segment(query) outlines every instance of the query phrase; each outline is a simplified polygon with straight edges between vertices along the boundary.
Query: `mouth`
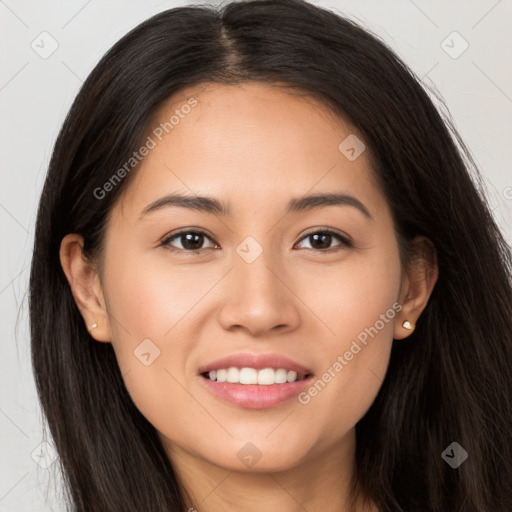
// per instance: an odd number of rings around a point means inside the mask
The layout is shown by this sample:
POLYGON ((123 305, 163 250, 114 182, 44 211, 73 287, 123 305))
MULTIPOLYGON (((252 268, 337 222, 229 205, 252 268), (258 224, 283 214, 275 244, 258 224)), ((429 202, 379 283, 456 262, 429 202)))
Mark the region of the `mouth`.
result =
POLYGON ((294 398, 311 383, 314 376, 313 371, 292 360, 276 354, 236 354, 215 361, 199 369, 200 382, 205 386, 207 390, 217 398, 236 406, 251 409, 262 409, 277 406, 294 398))

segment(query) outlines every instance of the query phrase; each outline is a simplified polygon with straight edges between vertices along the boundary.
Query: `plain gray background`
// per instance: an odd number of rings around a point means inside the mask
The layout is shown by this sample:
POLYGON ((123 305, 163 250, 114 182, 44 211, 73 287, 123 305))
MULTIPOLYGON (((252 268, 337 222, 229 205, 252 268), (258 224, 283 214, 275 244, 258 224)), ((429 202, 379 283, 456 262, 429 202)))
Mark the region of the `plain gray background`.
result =
MULTIPOLYGON (((0 393, 0 512, 18 512, 65 511, 59 499, 60 481, 50 446, 42 445, 41 414, 31 373, 27 305, 27 289, 37 204, 55 138, 80 85, 104 53, 130 29, 153 14, 172 7, 200 2, 141 0, 66 0, 41 2, 20 0, 0 0, 0 41, 3 57, 0 63, 1 147, 0 227, 1 231, 0 300, 1 313, 0 334, 1 352, 0 393), (55 52, 46 56, 57 45, 55 52)), ((488 201, 509 243, 512 239, 512 172, 512 44, 507 36, 512 22, 512 0, 434 1, 414 0, 323 0, 314 2, 355 18, 382 37, 426 84, 437 87, 446 103, 458 129, 479 165, 487 186, 488 201)))

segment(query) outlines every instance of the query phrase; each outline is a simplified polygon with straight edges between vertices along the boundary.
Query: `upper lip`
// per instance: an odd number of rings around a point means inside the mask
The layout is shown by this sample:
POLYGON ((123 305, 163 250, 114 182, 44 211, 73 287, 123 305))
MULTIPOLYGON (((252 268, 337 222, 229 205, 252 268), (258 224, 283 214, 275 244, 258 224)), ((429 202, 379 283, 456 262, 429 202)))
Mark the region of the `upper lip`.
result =
POLYGON ((223 369, 231 367, 243 368, 245 367, 257 369, 272 368, 278 369, 282 368, 288 371, 294 371, 298 374, 306 375, 313 373, 312 370, 282 355, 274 353, 261 354, 241 353, 237 353, 220 358, 199 368, 199 375, 214 370, 223 369))

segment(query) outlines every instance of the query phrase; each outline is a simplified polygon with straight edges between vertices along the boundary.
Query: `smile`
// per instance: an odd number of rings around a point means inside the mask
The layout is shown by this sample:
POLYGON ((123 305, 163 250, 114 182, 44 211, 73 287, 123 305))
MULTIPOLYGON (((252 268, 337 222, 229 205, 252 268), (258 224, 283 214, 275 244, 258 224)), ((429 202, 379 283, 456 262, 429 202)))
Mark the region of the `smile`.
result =
POLYGON ((267 386, 277 384, 285 384, 303 380, 307 376, 304 374, 298 374, 297 372, 283 368, 276 369, 272 368, 257 369, 248 367, 239 368, 235 367, 221 369, 204 372, 203 376, 208 377, 211 381, 215 381, 220 383, 225 382, 246 385, 262 385, 267 386))

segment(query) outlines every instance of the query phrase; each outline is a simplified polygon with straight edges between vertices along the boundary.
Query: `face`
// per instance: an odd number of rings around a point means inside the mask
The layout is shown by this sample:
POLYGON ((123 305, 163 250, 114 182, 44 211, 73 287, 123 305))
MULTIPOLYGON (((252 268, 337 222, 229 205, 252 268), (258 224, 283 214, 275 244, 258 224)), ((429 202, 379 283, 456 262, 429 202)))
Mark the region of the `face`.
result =
POLYGON ((249 83, 235 86, 215 85, 192 88, 171 99, 160 109, 142 142, 149 150, 112 211, 106 235, 101 286, 109 314, 112 342, 128 391, 139 410, 157 430, 170 455, 182 453, 230 470, 245 471, 260 457, 252 471, 278 471, 309 462, 329 450, 338 450, 353 438, 354 427, 372 404, 385 376, 400 305, 401 269, 391 213, 384 197, 375 184, 361 134, 314 101, 264 84, 249 83))

